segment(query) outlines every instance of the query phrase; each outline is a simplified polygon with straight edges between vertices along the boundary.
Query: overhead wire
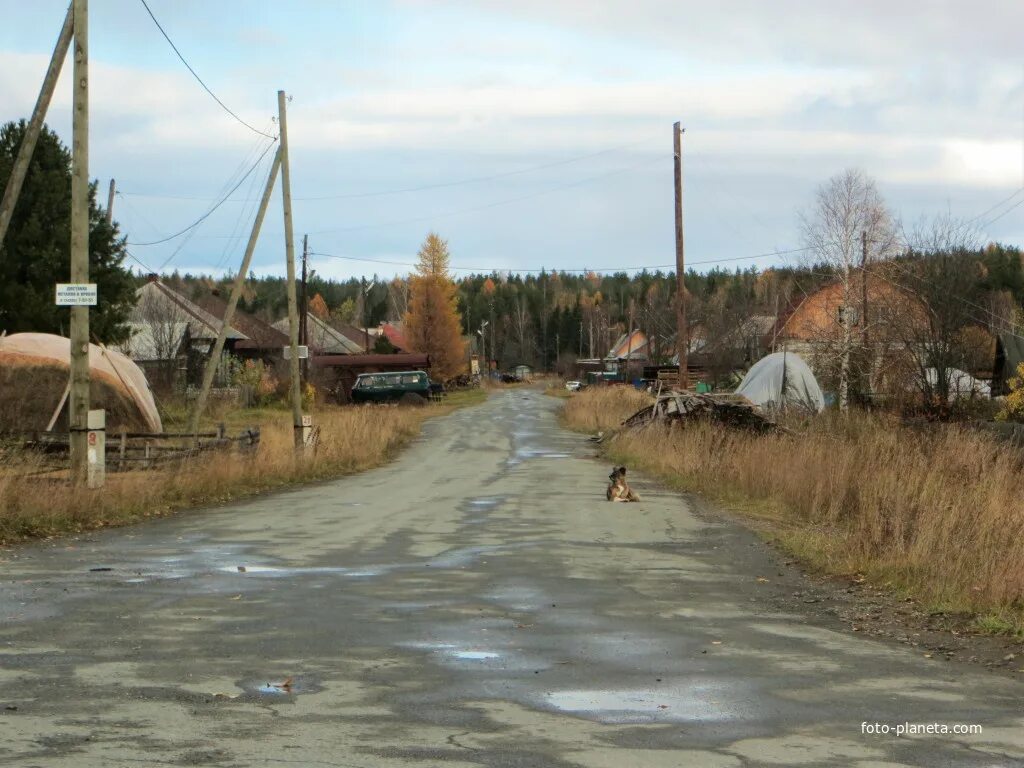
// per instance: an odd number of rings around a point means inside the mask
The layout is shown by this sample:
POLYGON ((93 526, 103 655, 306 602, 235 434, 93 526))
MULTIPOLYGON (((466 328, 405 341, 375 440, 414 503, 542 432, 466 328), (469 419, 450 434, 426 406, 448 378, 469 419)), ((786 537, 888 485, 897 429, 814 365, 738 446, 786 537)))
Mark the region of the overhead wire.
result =
MULTIPOLYGON (((409 187, 321 196, 293 196, 293 201, 299 202, 365 198, 417 192, 474 184, 517 176, 567 165, 620 151, 649 143, 653 139, 645 139, 624 144, 587 154, 570 157, 562 160, 494 174, 409 187)), ((185 200, 207 200, 214 199, 209 197, 168 195, 132 192, 123 193, 130 196, 185 200)), ((243 198, 235 202, 252 202, 252 200, 243 198)))
MULTIPOLYGON (((584 274, 590 272, 606 273, 669 269, 675 269, 675 263, 628 267, 619 266, 608 268, 593 267, 564 269, 543 267, 539 268, 513 268, 453 266, 449 268, 454 271, 489 274, 496 272, 531 273, 550 272, 548 273, 584 274)), ((752 255, 693 261, 687 263, 687 267, 753 260, 780 256, 803 252, 812 249, 809 247, 779 250, 752 255)), ((398 266, 415 267, 415 263, 347 256, 314 251, 309 255, 318 257, 398 266)), ((771 265, 777 267, 783 265, 771 265)))
POLYGON ((248 123, 226 105, 207 85, 185 58, 158 20, 145 0, 139 0, 157 28, 170 46, 177 56, 201 86, 225 112, 251 131, 267 138, 276 139, 277 137, 259 130, 248 123))
POLYGON ((495 201, 485 204, 468 208, 400 220, 396 220, 353 226, 310 231, 309 234, 326 234, 338 232, 348 232, 429 221, 441 218, 447 218, 481 211, 530 199, 547 194, 579 186, 630 171, 665 159, 659 155, 632 165, 575 181, 546 188, 527 194, 495 201))
POLYGON ((133 242, 128 244, 135 246, 151 246, 161 244, 177 238, 193 229, 199 225, 220 208, 253 172, 276 142, 276 138, 269 142, 260 155, 233 187, 210 208, 196 220, 176 233, 157 240, 145 242, 133 242))

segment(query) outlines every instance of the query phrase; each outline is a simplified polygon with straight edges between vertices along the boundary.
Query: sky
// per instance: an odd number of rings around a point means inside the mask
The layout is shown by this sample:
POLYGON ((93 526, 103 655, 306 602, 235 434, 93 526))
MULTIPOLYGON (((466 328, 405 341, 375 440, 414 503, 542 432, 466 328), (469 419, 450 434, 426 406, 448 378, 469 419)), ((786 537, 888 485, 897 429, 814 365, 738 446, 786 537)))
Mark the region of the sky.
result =
MULTIPOLYGON (((683 123, 686 262, 700 270, 798 263, 801 242, 799 214, 811 206, 817 186, 849 167, 871 175, 889 206, 907 225, 937 212, 974 220, 986 240, 1024 246, 1024 50, 1019 43, 1024 3, 890 0, 697 3, 686 0, 224 0, 147 0, 154 14, 194 70, 229 109, 257 130, 276 135, 277 90, 289 93, 288 126, 296 248, 308 233, 312 265, 325 278, 405 274, 428 230, 447 238, 457 270, 595 269, 606 271, 674 265, 672 123, 683 123)), ((269 140, 232 118, 201 88, 161 35, 139 0, 94 0, 90 5, 90 176, 100 182, 102 200, 110 177, 120 190, 113 209, 139 270, 222 274, 239 265, 273 152, 269 140), (154 246, 198 219, 237 184, 236 191, 197 228, 154 246)), ((29 117, 66 9, 65 0, 0 0, 0 122, 29 117)), ((285 274, 284 228, 279 183, 263 226, 252 269, 256 274, 285 274)), ((71 61, 66 63, 47 123, 71 144, 71 61)))

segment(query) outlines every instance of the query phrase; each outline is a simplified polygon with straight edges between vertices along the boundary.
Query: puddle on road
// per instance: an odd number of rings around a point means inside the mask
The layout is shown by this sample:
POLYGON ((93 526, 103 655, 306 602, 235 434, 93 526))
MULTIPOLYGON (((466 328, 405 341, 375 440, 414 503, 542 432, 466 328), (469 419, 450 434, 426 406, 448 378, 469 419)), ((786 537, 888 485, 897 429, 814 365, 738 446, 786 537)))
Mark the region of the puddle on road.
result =
POLYGON ((307 676, 301 675, 282 679, 273 679, 269 680, 263 679, 243 681, 237 684, 248 696, 269 697, 289 697, 305 693, 314 693, 322 691, 323 687, 307 676))
POLYGON ((320 575, 333 574, 351 577, 370 577, 382 575, 385 569, 352 569, 341 567, 301 567, 254 565, 223 566, 217 569, 221 572, 242 575, 265 576, 320 575))
POLYGON ((455 658, 462 660, 491 660, 500 658, 500 654, 494 652, 484 651, 457 651, 450 654, 455 658))
POLYGON ((714 722, 738 719, 739 714, 730 702, 734 697, 723 685, 708 683, 685 683, 646 690, 566 690, 549 692, 544 699, 545 706, 561 711, 591 718, 610 724, 636 724, 661 721, 714 722))

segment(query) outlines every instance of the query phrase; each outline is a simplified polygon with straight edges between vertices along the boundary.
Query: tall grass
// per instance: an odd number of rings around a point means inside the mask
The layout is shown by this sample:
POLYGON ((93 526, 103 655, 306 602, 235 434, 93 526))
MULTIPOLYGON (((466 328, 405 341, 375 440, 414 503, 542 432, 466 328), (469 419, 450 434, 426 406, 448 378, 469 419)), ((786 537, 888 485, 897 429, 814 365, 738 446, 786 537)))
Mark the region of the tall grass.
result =
POLYGON ((162 515, 179 508, 223 501, 302 481, 315 480, 363 470, 381 464, 418 434, 425 419, 451 409, 447 406, 414 409, 370 406, 322 409, 313 415, 322 432, 316 454, 298 461, 293 450, 293 430, 290 411, 261 411, 261 441, 254 455, 209 454, 183 464, 158 470, 108 473, 106 487, 92 492, 70 487, 65 478, 36 474, 52 461, 36 455, 8 453, 0 457, 0 543, 132 522, 144 518, 162 515))
MULTIPOLYGON (((854 413, 849 418, 822 416, 794 435, 758 436, 706 423, 673 428, 657 427, 619 432, 607 447, 613 459, 652 472, 679 488, 700 492, 772 522, 783 544, 813 564, 835 574, 863 574, 877 583, 898 587, 947 610, 1011 615, 1019 628, 1024 614, 1024 458, 1020 452, 990 437, 956 425, 920 431, 886 418, 854 413)), ((620 396, 617 389, 614 394, 585 392, 573 400, 565 418, 571 426, 589 430, 615 407, 608 398, 620 396)), ((623 393, 620 411, 633 406, 623 393)))
POLYGON ((563 417, 566 424, 575 429, 594 432, 605 431, 618 427, 624 419, 641 409, 653 403, 653 397, 630 386, 617 386, 592 387, 575 394, 565 403, 563 417))

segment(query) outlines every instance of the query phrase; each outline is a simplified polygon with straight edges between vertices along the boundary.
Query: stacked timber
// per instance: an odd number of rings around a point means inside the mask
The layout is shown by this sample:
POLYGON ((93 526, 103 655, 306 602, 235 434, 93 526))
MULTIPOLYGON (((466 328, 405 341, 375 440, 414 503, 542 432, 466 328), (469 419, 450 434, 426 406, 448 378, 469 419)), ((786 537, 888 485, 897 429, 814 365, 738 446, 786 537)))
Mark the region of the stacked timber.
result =
POLYGON ((761 433, 787 430, 767 417, 756 405, 742 395, 702 393, 673 390, 659 394, 654 404, 641 410, 623 422, 625 428, 643 427, 653 424, 684 424, 700 420, 708 421, 761 433))

